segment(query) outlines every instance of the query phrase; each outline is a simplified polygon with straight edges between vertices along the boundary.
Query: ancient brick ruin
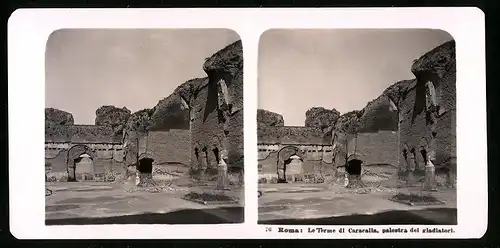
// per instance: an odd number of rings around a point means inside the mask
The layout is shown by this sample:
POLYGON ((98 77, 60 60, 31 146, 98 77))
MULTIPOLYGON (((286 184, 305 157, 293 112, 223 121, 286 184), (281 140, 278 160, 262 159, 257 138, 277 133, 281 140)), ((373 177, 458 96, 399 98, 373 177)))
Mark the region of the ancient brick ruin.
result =
POLYGON ((242 184, 243 176, 243 160, 244 156, 243 141, 243 60, 241 40, 226 47, 206 60, 203 67, 208 77, 200 80, 198 86, 189 94, 183 94, 183 99, 191 111, 191 142, 192 146, 191 163, 192 168, 196 168, 203 176, 211 171, 217 173, 222 153, 227 154, 228 171, 236 177, 242 184))
MULTIPOLYGON (((68 125, 59 128, 64 130, 64 134, 48 136, 47 134, 45 142, 45 154, 46 168, 50 174, 70 181, 95 180, 113 181, 117 176, 125 173, 124 159, 126 154, 123 143, 122 136, 115 134, 111 127, 96 125, 68 125)), ((164 131, 151 131, 141 138, 141 148, 145 149, 147 147, 152 150, 152 158, 155 162, 155 165, 178 164, 189 165, 190 161, 189 154, 189 132, 186 130, 173 130, 164 131)))
POLYGON ((412 181, 414 174, 424 174, 425 166, 429 160, 435 165, 437 174, 446 174, 448 186, 454 187, 456 178, 456 74, 455 41, 450 41, 430 51, 414 62, 411 69, 416 79, 406 81, 391 92, 389 99, 399 117, 399 137, 400 143, 399 154, 400 167, 403 173, 412 181))
POLYGON ((326 175, 339 176, 339 171, 348 172, 353 179, 359 177, 363 167, 378 166, 385 166, 397 168, 401 179, 411 182, 421 180, 426 165, 429 160, 436 166, 436 175, 445 174, 448 185, 453 187, 455 183, 456 167, 456 97, 455 45, 454 41, 450 41, 428 52, 414 62, 411 69, 416 78, 398 82, 390 86, 377 98, 370 102, 361 110, 357 110, 335 117, 336 109, 328 118, 324 109, 316 107, 307 112, 323 112, 311 118, 306 114, 306 127, 291 127, 283 126, 283 116, 264 110, 258 110, 258 158, 259 182, 275 182, 308 181, 318 181, 326 175), (290 163, 294 168, 290 169, 290 163))
MULTIPOLYGON (((109 106, 103 106, 96 111, 96 125, 75 125, 71 114, 60 110, 46 109, 46 168, 52 173, 60 173, 66 176, 68 181, 81 180, 83 174, 95 177, 108 171, 111 174, 133 179, 138 176, 140 182, 150 179, 156 167, 168 164, 175 164, 189 167, 194 174, 202 174, 213 169, 221 176, 229 177, 234 182, 243 183, 243 62, 241 41, 237 41, 217 52, 206 60, 202 66, 208 77, 189 80, 178 87, 167 97, 159 101, 157 105, 150 109, 146 109, 131 113, 128 109, 109 106), (80 174, 81 160, 86 161, 86 170, 80 174), (220 164, 227 164, 226 169, 217 171, 220 164), (221 157, 225 163, 221 163, 221 157)), ((201 176, 201 180, 207 179, 201 176)), ((229 185, 223 185, 226 189, 229 185)))

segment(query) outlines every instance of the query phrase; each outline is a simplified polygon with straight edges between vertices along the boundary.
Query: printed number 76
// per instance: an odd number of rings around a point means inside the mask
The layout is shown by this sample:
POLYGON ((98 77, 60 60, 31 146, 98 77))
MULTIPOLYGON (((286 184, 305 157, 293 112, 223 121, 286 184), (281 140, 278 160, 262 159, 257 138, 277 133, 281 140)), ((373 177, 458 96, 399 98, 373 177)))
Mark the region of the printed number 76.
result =
POLYGON ((270 227, 266 227, 266 232, 271 232, 272 230, 272 228, 270 227))

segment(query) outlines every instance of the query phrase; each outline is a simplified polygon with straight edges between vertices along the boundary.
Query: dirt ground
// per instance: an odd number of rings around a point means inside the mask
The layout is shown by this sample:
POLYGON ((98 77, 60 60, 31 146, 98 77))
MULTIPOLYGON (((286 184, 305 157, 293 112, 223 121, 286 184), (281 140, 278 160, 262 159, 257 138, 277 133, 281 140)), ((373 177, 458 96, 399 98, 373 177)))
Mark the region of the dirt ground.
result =
MULTIPOLYGON (((238 204, 214 205, 205 205, 181 199, 181 197, 190 192, 213 192, 214 185, 189 186, 179 186, 171 185, 170 189, 155 193, 130 190, 131 185, 116 183, 104 183, 88 182, 56 182, 46 183, 46 188, 52 190, 52 195, 46 197, 46 216, 47 224, 54 223, 74 224, 69 220, 80 223, 84 219, 88 219, 107 218, 112 222, 100 224, 114 224, 111 217, 130 216, 137 216, 129 220, 130 224, 146 222, 152 222, 136 217, 141 215, 152 214, 171 214, 166 222, 204 224, 204 220, 212 219, 216 222, 227 223, 239 222, 243 221, 243 188, 223 192, 227 195, 240 200, 238 204), (188 216, 184 210, 193 210, 188 216), (176 218, 172 213, 179 213, 176 218)), ((124 222, 115 218, 115 221, 124 222)), ((169 224, 167 223, 154 223, 158 224, 169 224)))
MULTIPOLYGON (((355 215, 360 215, 369 216, 391 211, 401 211, 413 214, 416 220, 407 220, 412 224, 416 224, 421 220, 426 220, 435 223, 456 223, 456 189, 441 188, 438 192, 432 192, 431 195, 446 203, 444 205, 424 206, 410 206, 400 203, 393 202, 387 199, 399 192, 404 193, 415 192, 413 193, 422 192, 421 187, 403 188, 374 188, 368 193, 363 194, 354 192, 343 187, 337 184, 305 184, 292 183, 288 184, 260 184, 259 189, 264 193, 259 199, 259 222, 267 222, 272 221, 277 224, 281 220, 290 220, 295 219, 310 220, 309 223, 314 219, 319 219, 355 215), (443 211, 440 209, 447 209, 451 211, 443 211)), ((377 223, 380 224, 395 224, 397 223, 377 223)), ((357 223, 359 225, 359 220, 351 220, 357 223)), ((395 222, 388 219, 387 222, 395 222)), ((377 220, 381 222, 385 220, 377 220)))

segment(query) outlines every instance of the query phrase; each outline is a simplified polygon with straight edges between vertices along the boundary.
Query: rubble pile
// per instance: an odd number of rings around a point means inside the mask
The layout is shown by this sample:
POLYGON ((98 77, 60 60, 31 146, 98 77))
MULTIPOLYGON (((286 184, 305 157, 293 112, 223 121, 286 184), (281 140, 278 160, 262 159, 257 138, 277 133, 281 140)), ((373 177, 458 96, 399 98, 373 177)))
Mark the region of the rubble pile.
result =
POLYGON ((49 196, 52 195, 53 191, 52 193, 52 190, 46 188, 45 191, 45 196, 49 196))

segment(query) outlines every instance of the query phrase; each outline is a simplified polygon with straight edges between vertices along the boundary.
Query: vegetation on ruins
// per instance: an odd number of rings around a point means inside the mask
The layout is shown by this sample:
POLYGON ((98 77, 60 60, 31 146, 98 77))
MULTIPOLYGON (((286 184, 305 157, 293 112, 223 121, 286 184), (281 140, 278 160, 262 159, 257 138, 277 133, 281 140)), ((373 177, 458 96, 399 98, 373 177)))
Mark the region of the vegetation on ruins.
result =
POLYGON ((181 101, 181 96, 188 100, 194 95, 197 89, 205 79, 192 79, 181 85, 169 96, 159 101, 157 105, 152 108, 147 108, 133 113, 125 107, 120 108, 110 105, 102 106, 96 110, 95 126, 89 125, 74 125, 74 120, 72 114, 58 109, 50 108, 45 108, 45 129, 46 137, 61 139, 68 139, 75 135, 83 137, 87 135, 101 136, 117 136, 121 137, 124 132, 129 131, 137 131, 145 133, 150 130, 185 129, 189 129, 189 109, 183 109, 181 101), (110 135, 108 127, 113 131, 110 135))
POLYGON ((67 136, 67 129, 66 127, 74 124, 74 120, 72 114, 64 111, 52 108, 45 108, 45 128, 46 136, 57 137, 63 137, 67 136))
POLYGON ((129 118, 126 125, 126 130, 129 131, 135 131, 145 133, 149 130, 152 124, 151 117, 154 111, 154 109, 142 109, 132 114, 129 118))
POLYGON ((346 134, 354 135, 358 133, 360 128, 359 120, 364 114, 364 110, 355 110, 346 113, 340 116, 335 124, 332 125, 335 125, 334 131, 346 134))
POLYGON ((201 193, 193 192, 191 192, 182 197, 184 199, 201 203, 206 204, 212 202, 225 202, 230 203, 235 201, 234 199, 226 195, 222 194, 214 194, 205 192, 201 193))
POLYGON ((74 119, 71 113, 61 110, 53 108, 46 108, 45 111, 45 123, 47 124, 60 125, 73 125, 74 123, 74 119))
POLYGON ((258 109, 257 112, 257 122, 259 125, 268 126, 284 126, 284 120, 282 115, 266 110, 262 109, 258 109))
POLYGON ((454 68, 455 64, 451 62, 455 60, 456 52, 449 52, 455 50, 455 41, 451 40, 431 50, 422 56, 413 63, 411 70, 414 75, 418 77, 430 72, 434 73, 440 77, 448 72, 454 68))
POLYGON ((95 113, 96 114, 95 123, 96 126, 107 126, 113 129, 114 135, 122 136, 127 121, 131 113, 131 111, 125 107, 121 108, 116 107, 111 105, 105 105, 97 109, 95 113))

